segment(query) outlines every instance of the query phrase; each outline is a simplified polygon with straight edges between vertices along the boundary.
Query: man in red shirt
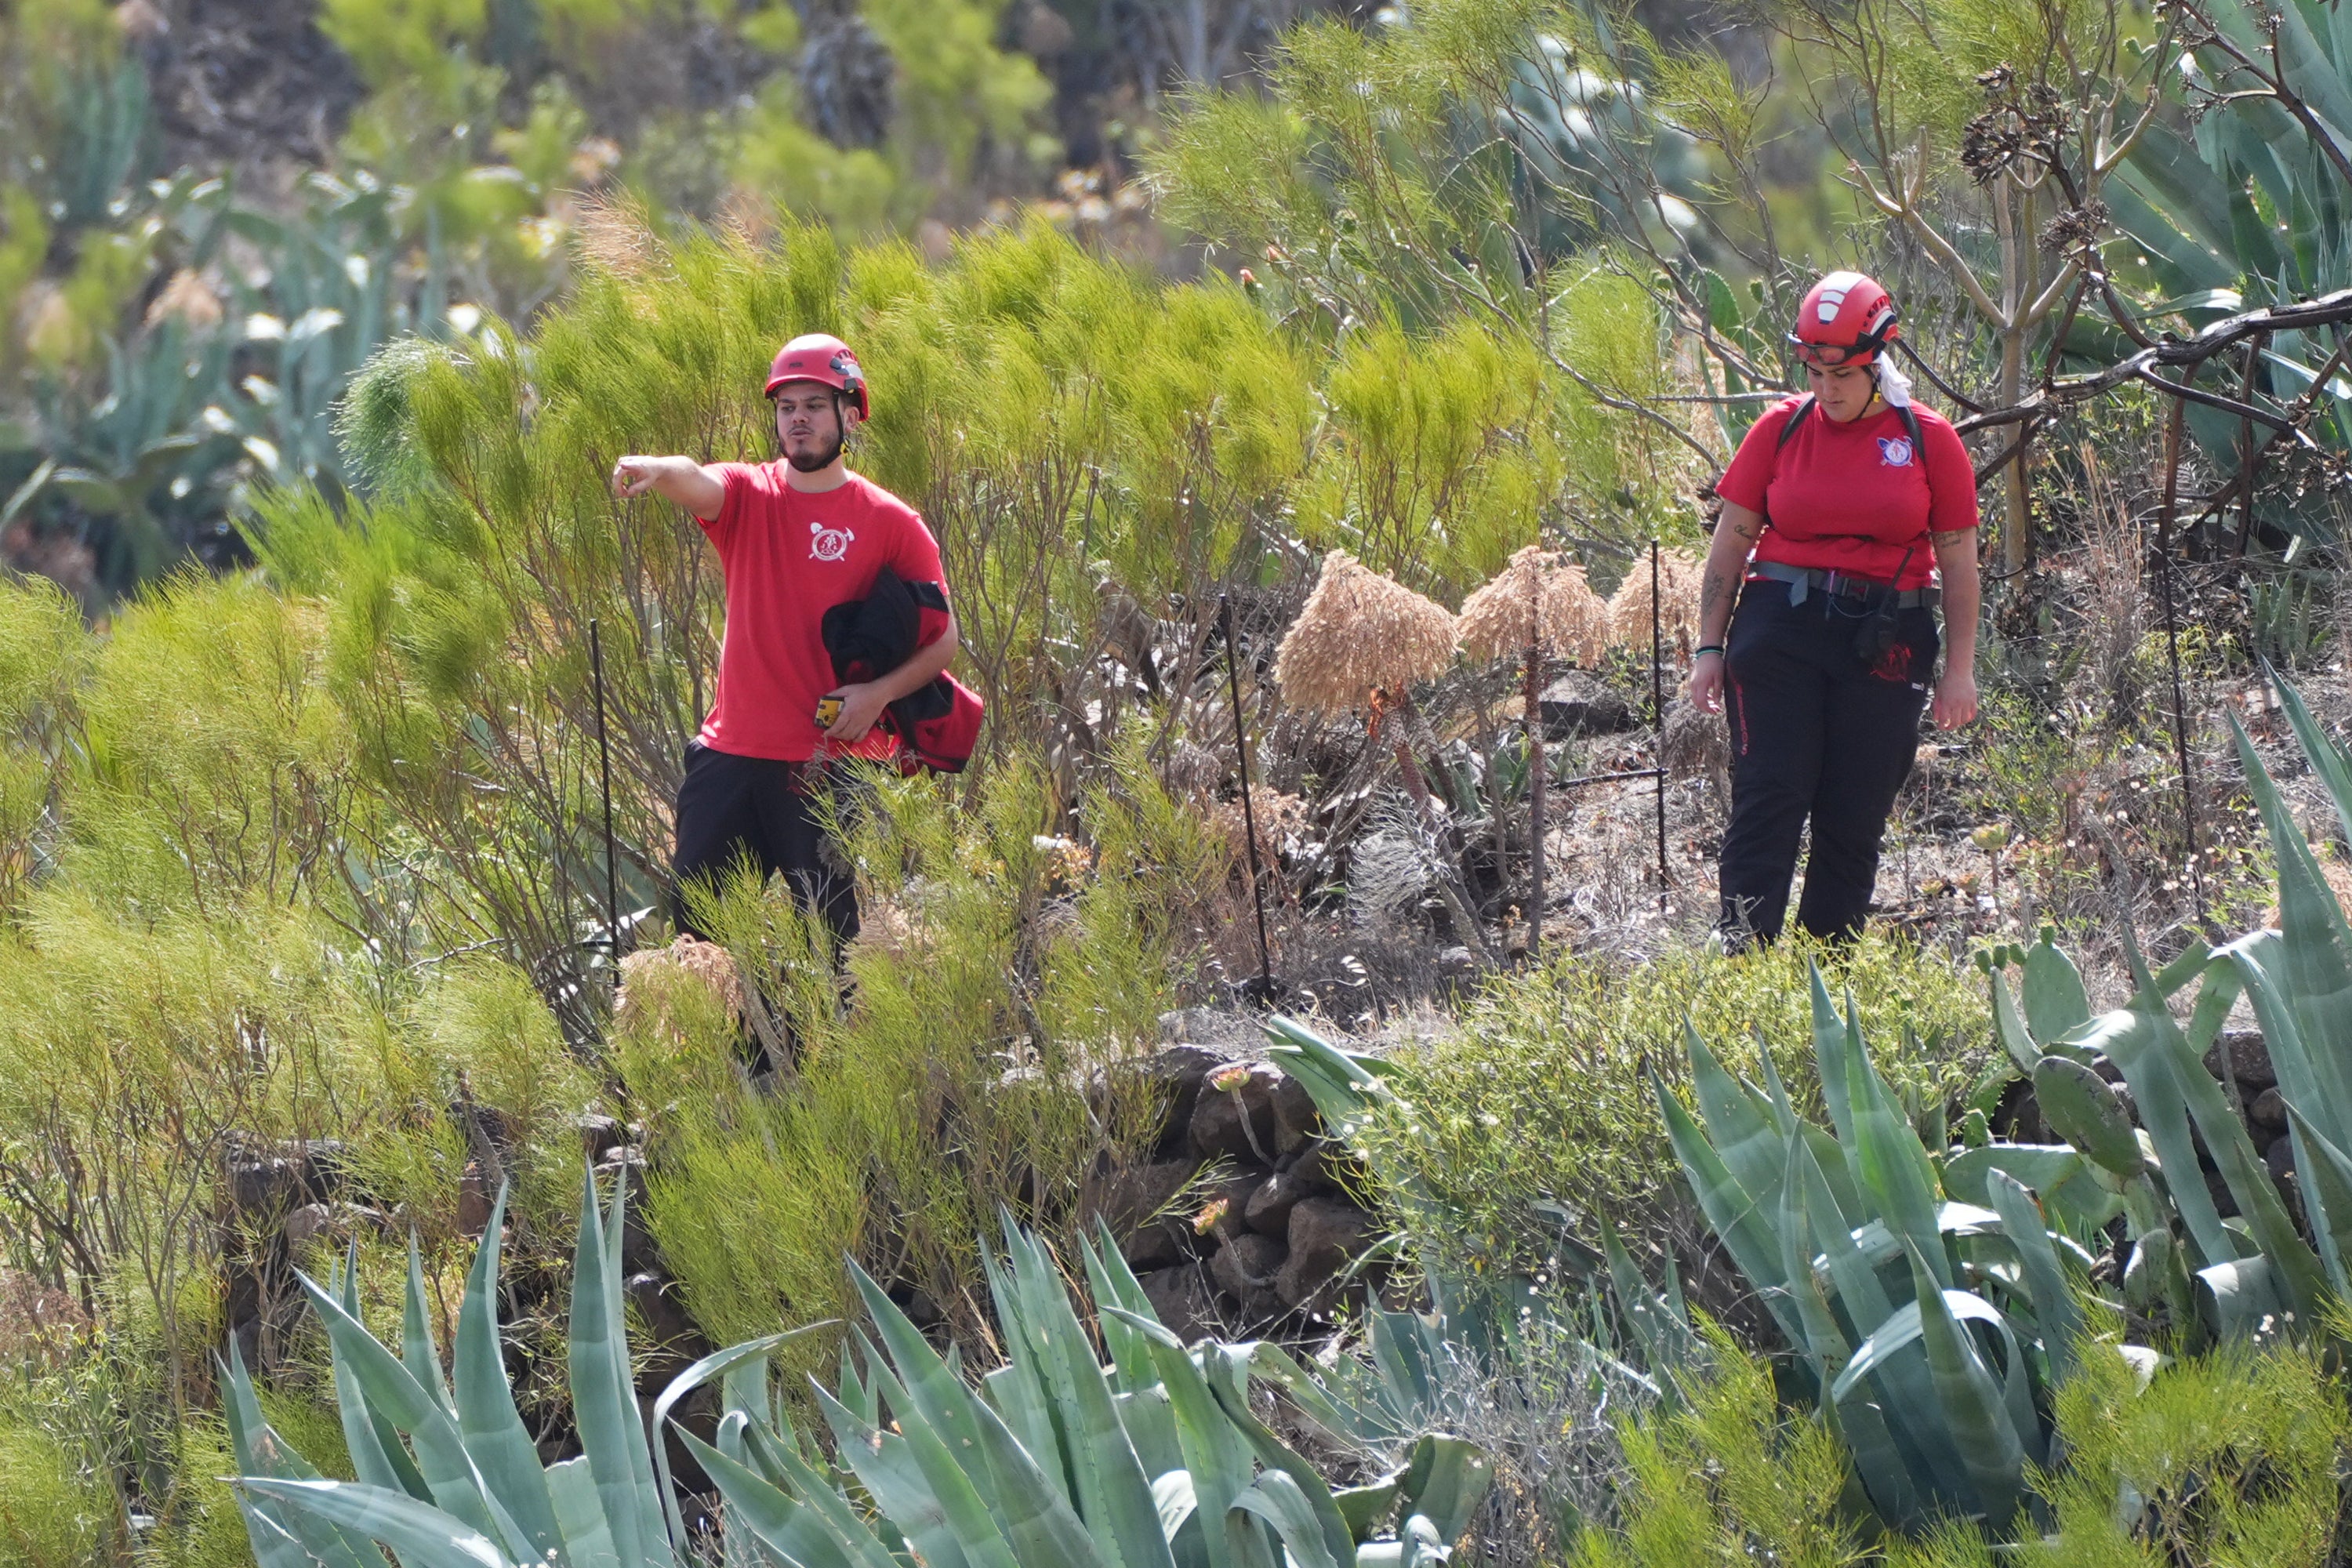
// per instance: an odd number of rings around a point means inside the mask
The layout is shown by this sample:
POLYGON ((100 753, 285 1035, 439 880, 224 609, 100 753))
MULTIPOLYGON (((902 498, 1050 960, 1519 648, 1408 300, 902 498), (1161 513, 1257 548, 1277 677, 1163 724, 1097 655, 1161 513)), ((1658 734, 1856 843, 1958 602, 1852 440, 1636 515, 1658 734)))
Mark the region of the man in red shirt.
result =
POLYGON ((772 462, 701 464, 686 456, 624 456, 610 476, 614 495, 628 500, 656 493, 695 515, 719 553, 726 585, 726 621, 714 706, 688 751, 676 808, 676 917, 680 929, 699 935, 683 890, 745 862, 790 878, 797 894, 845 942, 858 928, 854 883, 825 865, 814 801, 816 769, 832 757, 887 758, 897 741, 875 725, 889 704, 918 690, 946 670, 960 645, 955 618, 898 668, 869 682, 837 683, 821 626, 828 608, 866 598, 886 567, 924 598, 946 605, 939 546, 919 515, 898 498, 845 466, 845 443, 871 405, 856 357, 839 339, 814 333, 793 339, 776 355, 767 382, 780 457, 772 462), (821 726, 820 704, 837 697, 838 711, 821 726))

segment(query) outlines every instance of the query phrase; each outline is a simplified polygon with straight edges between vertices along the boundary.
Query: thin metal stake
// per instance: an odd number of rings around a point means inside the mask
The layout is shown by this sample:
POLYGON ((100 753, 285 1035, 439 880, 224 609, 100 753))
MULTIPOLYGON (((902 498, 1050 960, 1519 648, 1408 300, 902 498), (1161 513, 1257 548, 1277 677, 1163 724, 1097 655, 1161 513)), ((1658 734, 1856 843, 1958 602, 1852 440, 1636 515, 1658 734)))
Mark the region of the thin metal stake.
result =
POLYGON ((1540 707, 1542 664, 1542 573, 1539 563, 1531 574, 1530 622, 1524 678, 1524 692, 1527 753, 1529 764, 1530 880, 1528 951, 1529 962, 1538 961, 1546 906, 1546 853, 1548 764, 1540 707))
POLYGON ((1264 911, 1263 890, 1257 850, 1239 671, 1240 652, 1229 595, 1220 593, 1220 612, 1225 641, 1234 712, 1234 741, 1244 818, 1245 841, 1261 967, 1258 987, 1261 1000, 1270 1003, 1275 994, 1264 911))
POLYGON ((615 842, 614 833, 609 749, 606 721, 606 699, 599 621, 592 617, 589 626, 596 714, 596 730, 600 761, 603 821, 606 867, 608 943, 612 967, 612 983, 617 990, 621 981, 615 842))
POLYGON ((1653 657, 1652 665, 1653 723, 1656 746, 1655 826, 1661 914, 1668 912, 1668 870, 1666 832, 1665 771, 1664 750, 1663 709, 1663 651, 1660 544, 1654 537, 1649 549, 1653 595, 1652 603, 1653 657))
POLYGON ((2200 926, 2207 916, 2198 858, 2193 775, 2186 735, 2185 707, 2178 643, 2177 622, 2170 553, 2172 527, 2176 517, 2181 437, 2187 400, 2175 397, 2165 437, 2166 480, 2158 545, 2159 583, 2161 588, 2169 666, 2172 715, 2177 763, 2181 775, 2183 824, 2194 905, 2200 926))

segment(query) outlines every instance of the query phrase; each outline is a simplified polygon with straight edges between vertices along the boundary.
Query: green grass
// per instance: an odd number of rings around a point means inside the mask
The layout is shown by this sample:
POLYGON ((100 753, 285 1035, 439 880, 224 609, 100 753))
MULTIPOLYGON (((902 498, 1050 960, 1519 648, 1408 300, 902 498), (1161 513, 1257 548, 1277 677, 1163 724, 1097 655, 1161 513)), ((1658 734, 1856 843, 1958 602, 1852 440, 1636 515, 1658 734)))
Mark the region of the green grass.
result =
POLYGON ((1655 1233, 1681 1212, 1675 1171, 1647 1072, 1684 1087, 1685 1017, 1736 1070, 1754 1077, 1759 1036, 1794 1093, 1816 1099, 1806 964, 1821 961, 1833 994, 1850 990, 1888 1081, 1918 1110, 1948 1103, 1972 1086, 1993 1052, 1987 997, 1976 975, 1898 937, 1874 931, 1843 952, 1795 939, 1735 957, 1684 943, 1630 967, 1567 953, 1531 972, 1492 980, 1448 1032, 1405 1057, 1400 1090, 1412 1109, 1378 1123, 1367 1136, 1375 1168, 1418 1179, 1436 1202, 1404 1216, 1440 1265, 1476 1275, 1502 1268, 1541 1268, 1563 1224, 1586 1243, 1597 1243, 1599 1216, 1606 1214, 1622 1231, 1655 1233))

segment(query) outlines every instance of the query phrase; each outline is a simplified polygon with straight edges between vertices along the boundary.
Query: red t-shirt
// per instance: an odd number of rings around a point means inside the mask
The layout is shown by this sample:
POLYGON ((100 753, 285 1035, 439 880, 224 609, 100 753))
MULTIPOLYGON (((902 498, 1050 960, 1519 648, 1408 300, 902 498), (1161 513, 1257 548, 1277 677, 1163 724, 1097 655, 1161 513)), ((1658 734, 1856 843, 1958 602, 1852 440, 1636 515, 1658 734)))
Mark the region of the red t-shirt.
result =
MULTIPOLYGON (((817 494, 795 490, 786 481, 786 462, 714 464, 726 487, 719 514, 701 523, 719 555, 726 584, 726 621, 715 700, 698 738, 714 750, 739 755, 798 762, 812 758, 822 737, 814 717, 819 700, 837 688, 820 627, 826 609, 868 596, 879 570, 887 565, 905 581, 945 584, 937 542, 917 512, 882 488, 854 473, 837 489, 817 494)), ((877 730, 844 753, 887 757, 894 742, 877 730)))
POLYGON ((1764 513, 1769 521, 1754 551, 1753 559, 1836 571, 1886 583, 1902 570, 1901 588, 1924 586, 1935 579, 1935 561, 1927 534, 1973 529, 1979 521, 1972 463, 1957 432, 1938 415, 1914 404, 1925 453, 1915 452, 1901 414, 1891 407, 1841 426, 1815 407, 1784 447, 1780 435, 1802 399, 1792 398, 1775 405, 1752 426, 1716 490, 1726 500, 1764 513))

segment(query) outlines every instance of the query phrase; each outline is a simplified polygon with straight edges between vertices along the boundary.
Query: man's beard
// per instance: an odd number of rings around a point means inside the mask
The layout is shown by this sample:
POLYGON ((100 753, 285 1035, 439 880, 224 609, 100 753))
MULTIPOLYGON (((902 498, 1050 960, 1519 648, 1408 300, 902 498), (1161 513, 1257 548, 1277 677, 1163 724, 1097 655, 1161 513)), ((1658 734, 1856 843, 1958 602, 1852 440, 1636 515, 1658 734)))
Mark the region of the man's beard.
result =
POLYGON ((842 456, 845 447, 845 439, 838 432, 830 446, 818 453, 808 455, 794 454, 786 448, 783 454, 793 468, 804 473, 813 473, 820 471, 830 466, 842 456))

